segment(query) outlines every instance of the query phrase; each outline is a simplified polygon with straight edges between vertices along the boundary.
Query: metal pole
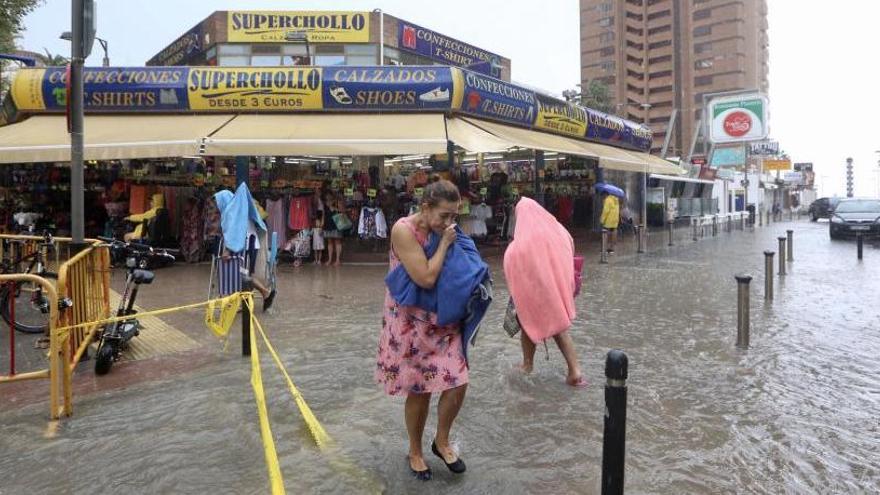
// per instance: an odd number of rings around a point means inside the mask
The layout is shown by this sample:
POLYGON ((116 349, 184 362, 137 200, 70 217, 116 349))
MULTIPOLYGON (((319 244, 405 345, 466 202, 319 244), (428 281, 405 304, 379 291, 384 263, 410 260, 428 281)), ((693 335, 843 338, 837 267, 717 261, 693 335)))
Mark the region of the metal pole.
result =
POLYGON ((672 221, 668 221, 668 246, 673 246, 674 244, 674 225, 672 221))
MULTIPOLYGON (((251 331, 251 308, 245 303, 242 308, 241 318, 242 328, 242 356, 251 356, 251 341, 250 337, 251 331)), ((242 292, 253 292, 253 287, 252 282, 249 277, 243 277, 242 284, 242 292)))
POLYGON ((717 214, 713 216, 713 222, 712 227, 713 237, 717 236, 718 234, 718 219, 717 214))
POLYGON ((635 228, 638 246, 637 252, 640 254, 645 252, 643 243, 642 230, 640 226, 637 225, 633 227, 635 228))
POLYGON ((764 222, 763 221, 763 217, 764 213, 763 212, 763 208, 762 208, 758 210, 758 217, 759 227, 762 227, 764 222))
POLYGON ((602 469, 602 495, 623 495, 624 491, 626 419, 627 393, 626 381, 628 377, 628 359, 625 353, 619 350, 612 350, 606 355, 605 373, 607 380, 605 388, 605 408, 603 442, 602 469))
POLYGON ((83 0, 72 0, 71 24, 72 22, 71 50, 70 93, 69 111, 70 116, 71 160, 71 229, 72 245, 81 246, 84 242, 84 206, 83 153, 84 105, 83 71, 84 59, 83 48, 84 26, 84 5, 83 0))
POLYGON ((775 253, 772 251, 764 251, 765 259, 765 300, 773 300, 773 258, 775 253))
POLYGON ((794 261, 793 254, 793 230, 787 230, 787 259, 790 263, 794 261))
POLYGON ((743 348, 749 348, 749 343, 750 323, 749 292, 750 284, 752 277, 748 275, 736 275, 736 279, 738 287, 737 340, 736 347, 743 348))
POLYGON ((10 376, 15 376, 15 357, 16 353, 15 344, 15 304, 16 296, 15 298, 16 282, 8 282, 7 295, 9 305, 10 325, 10 376))
POLYGON ((691 219, 693 227, 693 241, 698 241, 698 232, 697 234, 698 228, 697 226, 698 220, 696 217, 692 217, 691 219))
POLYGON ((607 255, 607 246, 609 230, 602 228, 600 263, 604 264, 608 264, 607 255))
POLYGON ((858 232, 857 237, 857 254, 858 260, 862 260, 863 258, 863 234, 858 232))
POLYGON ((778 237, 779 247, 779 274, 781 277, 786 275, 785 261, 785 257, 784 255, 786 251, 786 247, 785 245, 786 241, 786 237, 782 237, 778 237))
POLYGON ((647 235, 647 178, 648 174, 647 169, 642 175, 642 179, 641 190, 642 194, 641 211, 641 221, 643 230, 645 235, 647 235))

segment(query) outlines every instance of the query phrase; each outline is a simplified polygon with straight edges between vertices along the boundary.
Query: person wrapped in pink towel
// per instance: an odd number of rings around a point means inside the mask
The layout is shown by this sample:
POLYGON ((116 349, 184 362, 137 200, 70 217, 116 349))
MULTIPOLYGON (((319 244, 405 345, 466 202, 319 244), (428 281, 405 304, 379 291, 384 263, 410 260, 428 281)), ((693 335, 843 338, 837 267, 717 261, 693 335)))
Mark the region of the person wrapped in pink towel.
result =
POLYGON ((565 358, 568 368, 566 383, 572 386, 581 387, 586 385, 579 366, 573 341, 568 331, 576 315, 575 296, 578 291, 583 259, 574 255, 574 244, 571 235, 555 218, 538 203, 528 198, 521 198, 516 207, 516 223, 513 242, 509 245, 505 254, 503 266, 511 298, 504 327, 512 337, 520 330, 523 355, 522 370, 528 374, 532 371, 537 344, 552 337, 565 358))

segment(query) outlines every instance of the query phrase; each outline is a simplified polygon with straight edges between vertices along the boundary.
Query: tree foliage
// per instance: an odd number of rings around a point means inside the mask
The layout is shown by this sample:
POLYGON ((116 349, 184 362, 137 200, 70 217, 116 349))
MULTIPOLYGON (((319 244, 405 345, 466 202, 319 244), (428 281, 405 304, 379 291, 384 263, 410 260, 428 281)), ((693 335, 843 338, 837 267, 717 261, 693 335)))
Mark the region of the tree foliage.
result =
POLYGON ((15 50, 15 39, 22 29, 22 21, 24 17, 38 7, 44 0, 0 0, 0 53, 6 53, 15 50))
POLYGON ((603 82, 595 79, 590 81, 586 88, 582 88, 581 101, 583 105, 606 113, 613 114, 616 107, 611 99, 609 87, 603 82))

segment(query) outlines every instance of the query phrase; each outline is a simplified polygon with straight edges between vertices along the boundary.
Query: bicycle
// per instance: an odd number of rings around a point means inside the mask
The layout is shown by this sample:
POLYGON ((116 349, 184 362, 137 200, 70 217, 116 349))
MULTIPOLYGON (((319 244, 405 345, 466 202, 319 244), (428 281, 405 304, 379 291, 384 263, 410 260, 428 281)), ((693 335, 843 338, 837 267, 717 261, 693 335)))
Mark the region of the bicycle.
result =
MULTIPOLYGON (((33 282, 19 282, 13 285, 14 290, 7 284, 0 285, 0 316, 8 324, 13 323, 16 330, 20 332, 32 334, 46 333, 49 326, 49 298, 43 294, 43 289, 41 285, 33 282), (11 312, 10 295, 14 302, 14 323, 11 312)), ((7 247, 4 251, 4 257, 0 262, 0 274, 32 274, 46 279, 57 280, 58 274, 48 271, 45 260, 55 247, 55 242, 50 233, 46 232, 34 252, 23 256, 19 254, 27 241, 14 239, 3 241, 7 247), (19 253, 12 253, 13 249, 8 249, 14 246, 19 246, 19 253)))

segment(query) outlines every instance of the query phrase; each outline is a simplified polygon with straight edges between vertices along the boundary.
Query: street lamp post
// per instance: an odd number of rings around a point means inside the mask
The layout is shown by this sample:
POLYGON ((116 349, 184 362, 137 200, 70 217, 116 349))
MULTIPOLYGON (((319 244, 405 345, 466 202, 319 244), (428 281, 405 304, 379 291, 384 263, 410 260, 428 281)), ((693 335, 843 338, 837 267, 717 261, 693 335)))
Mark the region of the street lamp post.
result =
MULTIPOLYGON (((102 67, 109 67, 110 65, 109 57, 108 52, 108 42, 101 38, 96 37, 95 39, 98 41, 102 48, 104 55, 102 62, 102 67)), ((72 33, 69 31, 65 31, 60 35, 60 39, 71 41, 72 39, 72 33)))
MULTIPOLYGON (((643 235, 647 235, 647 180, 648 172, 647 167, 642 175, 642 183, 641 187, 642 191, 642 203, 641 207, 642 229, 643 235)), ((649 127, 649 111, 652 106, 650 103, 639 104, 644 111, 644 125, 649 127)))

